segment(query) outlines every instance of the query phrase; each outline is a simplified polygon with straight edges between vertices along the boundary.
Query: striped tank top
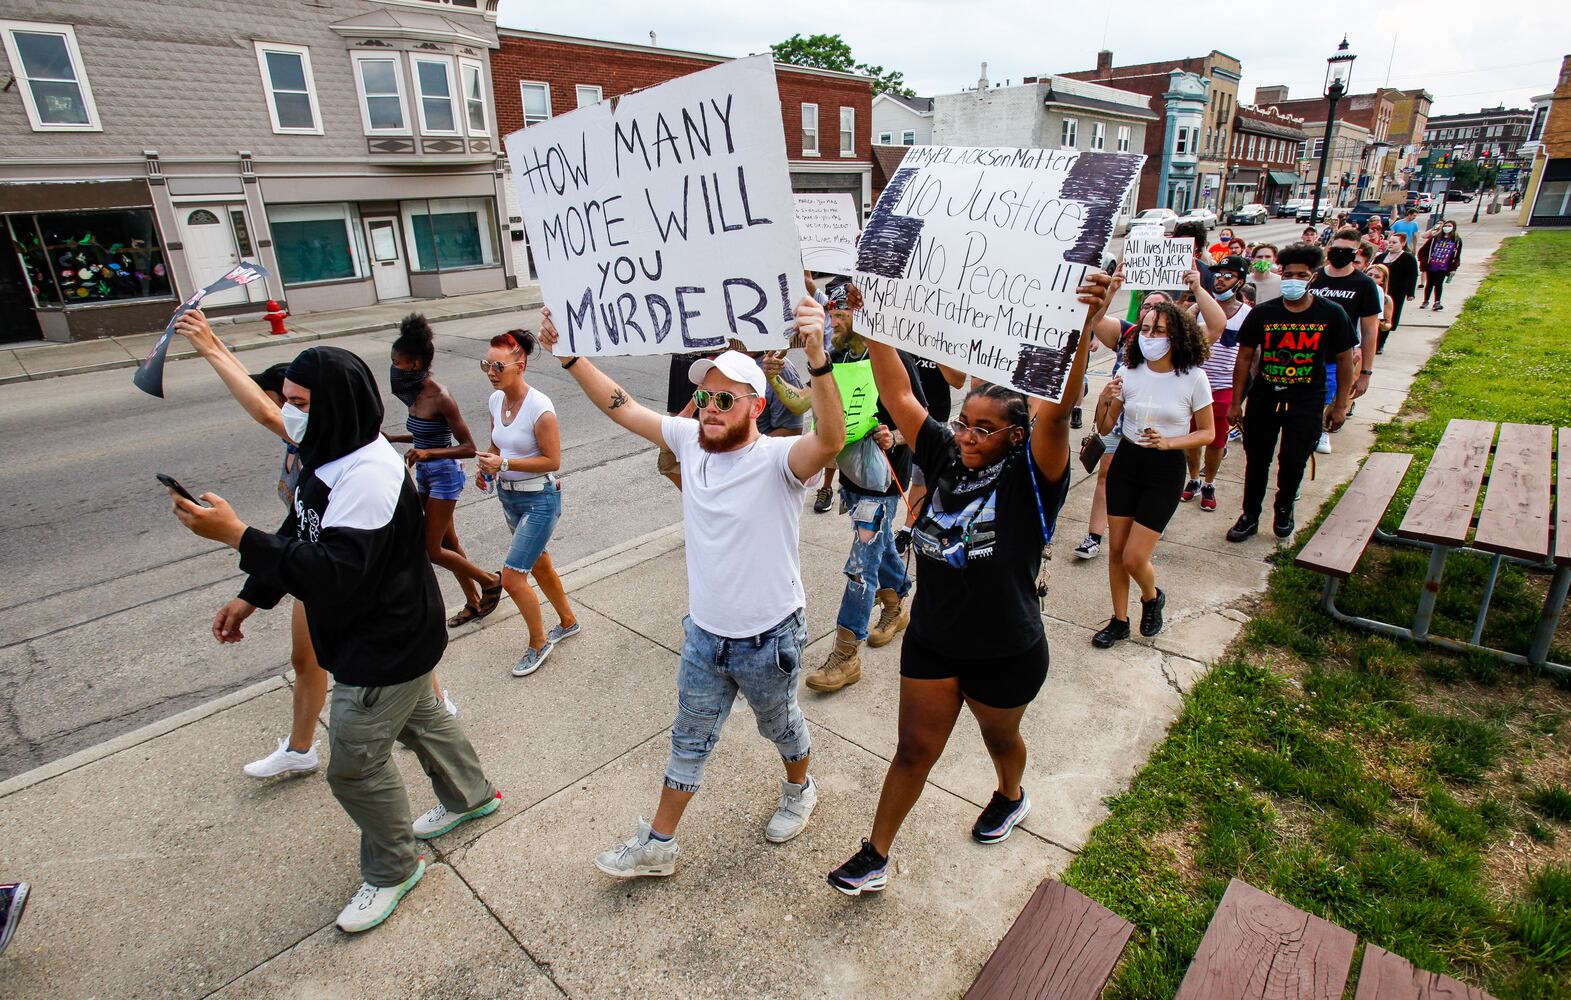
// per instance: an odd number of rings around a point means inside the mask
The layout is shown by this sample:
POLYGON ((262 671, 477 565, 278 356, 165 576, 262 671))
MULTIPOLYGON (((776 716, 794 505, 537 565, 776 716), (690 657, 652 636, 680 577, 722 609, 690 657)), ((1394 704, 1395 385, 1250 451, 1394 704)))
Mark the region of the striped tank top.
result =
POLYGON ((451 447, 453 442, 451 430, 445 418, 439 416, 434 419, 418 418, 410 414, 406 421, 406 428, 413 438, 412 447, 419 449, 430 449, 451 447))

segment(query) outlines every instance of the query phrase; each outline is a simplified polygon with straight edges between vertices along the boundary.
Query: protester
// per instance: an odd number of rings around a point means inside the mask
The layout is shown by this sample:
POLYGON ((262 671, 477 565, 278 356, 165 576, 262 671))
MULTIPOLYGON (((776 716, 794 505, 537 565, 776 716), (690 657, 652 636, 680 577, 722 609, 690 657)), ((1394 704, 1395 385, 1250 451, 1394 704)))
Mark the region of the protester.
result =
POLYGON ((1235 236, 1229 243, 1228 255, 1244 258, 1248 256, 1248 246, 1244 240, 1235 236))
POLYGON ((1231 244, 1234 238, 1233 230, 1229 227, 1223 226, 1218 230, 1216 242, 1212 243, 1207 249, 1212 262, 1218 261, 1231 254, 1231 244))
POLYGON ((898 744, 884 781, 869 836, 853 856, 827 875, 830 886, 850 896, 884 889, 888 876, 888 855, 901 824, 922 793, 929 772, 942 753, 963 706, 975 716, 997 776, 997 789, 972 827, 972 838, 985 845, 1003 842, 1030 811, 1031 802, 1021 784, 1027 754, 1019 720, 1044 684, 1049 666, 1037 584, 1044 544, 1050 541, 1070 479, 1070 413, 1084 379, 1094 329, 1111 300, 1114 277, 1097 272, 1079 290, 1080 301, 1090 307, 1077 341, 1061 401, 1038 403, 1034 422, 1025 396, 1004 387, 986 384, 969 392, 958 418, 946 427, 930 417, 915 395, 905 367, 892 347, 875 343, 871 351, 879 393, 899 430, 913 445, 930 487, 929 499, 913 536, 918 582, 910 627, 902 643, 898 744))
POLYGON ((1229 542, 1241 542, 1257 533, 1270 471, 1281 440, 1273 530, 1278 539, 1290 537, 1296 525, 1294 511, 1304 471, 1322 429, 1338 428, 1345 419, 1354 381, 1354 350, 1358 343, 1345 311, 1309 290, 1324 257, 1319 247, 1301 242, 1283 249, 1277 256, 1282 269, 1282 299, 1257 305, 1246 318, 1238 334, 1239 353, 1235 366, 1229 423, 1242 424, 1246 466, 1241 515, 1225 536, 1229 542), (1327 371, 1334 358, 1338 366, 1338 381, 1330 413, 1323 412, 1327 371), (1260 355, 1259 375, 1249 381, 1257 350, 1260 355))
POLYGON ((1379 341, 1382 346, 1377 349, 1377 353, 1382 353, 1384 342, 1390 331, 1395 306, 1393 297, 1390 293, 1390 275, 1386 266, 1379 264, 1372 264, 1364 270, 1376 284, 1381 294, 1381 313, 1379 325, 1379 341))
POLYGON ((195 534, 238 550, 247 581, 240 598, 221 610, 212 627, 220 641, 239 641, 242 622, 258 607, 272 607, 287 592, 302 600, 321 662, 333 675, 328 780, 335 796, 360 829, 362 885, 336 919, 345 932, 365 931, 384 921, 424 874, 426 863, 415 844, 496 810, 500 800, 458 724, 432 692, 431 673, 447 644, 442 597, 424 545, 422 505, 398 453, 380 435, 384 409, 369 367, 352 353, 336 347, 316 347, 299 354, 286 371, 282 419, 287 435, 300 445, 301 471, 294 508, 276 535, 245 525, 221 497, 207 492, 199 505, 171 493, 175 515, 195 534), (411 823, 408 799, 390 750, 395 738, 416 752, 441 803, 411 823))
POLYGON ((15 933, 26 907, 30 892, 30 884, 24 881, 0 884, 0 954, 4 953, 15 933))
POLYGON ((1272 301, 1280 297, 1280 276, 1276 261, 1277 246, 1267 243, 1261 243, 1253 247, 1246 291, 1253 291, 1256 303, 1272 301))
POLYGON ((1434 301, 1433 310, 1438 311, 1443 309, 1442 298, 1444 285, 1460 265, 1462 252, 1462 240, 1456 234, 1455 224, 1446 219, 1436 230, 1431 230, 1417 255, 1425 279, 1424 296, 1420 308, 1428 308, 1432 294, 1434 301))
POLYGON ((1214 267, 1216 287, 1215 306, 1224 316, 1220 331, 1213 336, 1211 319, 1202 312, 1207 327, 1205 335, 1208 351, 1202 366, 1208 382, 1213 406, 1213 439, 1200 447, 1193 447, 1186 452, 1187 478, 1180 500, 1186 503, 1198 494, 1202 511, 1213 511, 1217 509, 1215 478, 1227 449, 1229 429, 1225 417, 1231 403, 1233 369, 1237 354, 1237 332, 1252 307, 1243 302, 1240 293, 1245 287, 1245 277, 1250 269, 1243 256, 1229 256, 1214 267))
MULTIPOLYGON (((953 407, 952 390, 962 388, 966 383, 965 372, 902 352, 902 356, 914 364, 924 399, 930 416, 941 423, 948 423, 953 407)), ((897 548, 903 552, 908 544, 910 533, 926 497, 927 485, 921 467, 913 462, 906 494, 907 512, 905 526, 896 533, 897 548)), ((1078 426, 1078 422, 1072 418, 1072 426, 1078 426)))
POLYGON ((1191 239, 1194 244, 1194 267, 1200 272, 1202 285, 1207 293, 1214 292, 1214 285, 1210 262, 1205 255, 1206 225, 1199 221, 1177 223, 1172 234, 1174 239, 1191 239))
POLYGON ((491 419, 490 450, 478 455, 477 486, 487 489, 486 477, 492 478, 512 539, 500 581, 517 606, 529 632, 529 646, 511 670, 514 677, 527 676, 540 668, 558 643, 579 634, 580 627, 546 549, 562 510, 562 493, 555 476, 561 462, 560 429, 551 399, 526 381, 527 364, 537 339, 527 330, 515 329, 493 337, 481 368, 495 390, 487 400, 491 419), (560 619, 548 632, 545 628, 540 603, 528 579, 531 573, 560 619))
MULTIPOLYGON (((860 646, 865 641, 872 649, 888 644, 910 621, 902 605, 912 585, 895 544, 895 526, 904 485, 911 480, 912 456, 904 438, 893 428, 893 419, 881 399, 876 409, 877 426, 869 433, 873 446, 883 454, 876 473, 889 473, 887 485, 857 480, 853 462, 840 463, 841 509, 851 515, 851 549, 843 570, 846 580, 836 624, 835 640, 823 665, 804 679, 808 689, 829 694, 859 681, 861 675, 860 646), (880 613, 876 625, 869 622, 875 605, 880 613)), ((840 366, 868 365, 869 344, 852 329, 853 312, 861 306, 860 294, 848 280, 827 287, 832 335, 831 363, 840 366)), ((902 354, 901 361, 924 409, 927 405, 914 364, 902 354)))
POLYGON ((475 443, 455 398, 430 375, 434 352, 434 335, 424 316, 411 313, 402 322, 391 352, 390 392, 410 409, 405 425, 409 433, 385 435, 390 442, 412 444, 404 459, 414 470, 416 487, 424 503, 426 548, 432 563, 453 573, 465 597, 465 606, 446 622, 451 629, 490 615, 499 603, 503 588, 500 574, 484 571, 469 560, 457 536, 453 514, 466 482, 459 459, 475 457, 475 443))
MULTIPOLYGON (((1358 268, 1359 252, 1368 253, 1355 227, 1345 227, 1338 231, 1326 253, 1326 263, 1314 277, 1312 287, 1319 298, 1336 304, 1342 308, 1360 341, 1353 360, 1362 367, 1353 384, 1352 398, 1356 399, 1367 390, 1368 380, 1373 373, 1373 361, 1378 345, 1381 305, 1379 288, 1358 268)), ((1326 373, 1324 404, 1328 411, 1335 401, 1337 371, 1334 363, 1326 373)), ((1330 435, 1331 428, 1327 425, 1317 440, 1316 452, 1331 453, 1330 435)))
POLYGON ((1310 244, 1315 244, 1319 242, 1321 237, 1321 229, 1313 224, 1305 227, 1301 235, 1301 241, 1310 244))
MULTIPOLYGON (((1124 437, 1109 470, 1107 485, 1110 549, 1108 565, 1113 611, 1110 621, 1091 638, 1095 646, 1105 649, 1129 637, 1128 598, 1131 578, 1140 589, 1142 608, 1140 633, 1148 638, 1161 632, 1166 595, 1157 585, 1151 558, 1156 544, 1178 504, 1177 492, 1184 480, 1184 450, 1209 443, 1217 438, 1208 376, 1200 366, 1210 354, 1204 337, 1188 312, 1171 305, 1159 305, 1144 313, 1138 334, 1124 350, 1124 371, 1105 386, 1097 405, 1097 430, 1108 433, 1120 421, 1124 437)), ((1235 268, 1228 286, 1241 280, 1242 260, 1229 258, 1235 268)))
POLYGON ((794 363, 779 352, 755 352, 751 355, 765 373, 766 381, 765 408, 756 421, 759 435, 789 437, 800 436, 804 428, 804 412, 810 405, 810 397, 806 391, 806 385, 794 363), (796 409, 795 400, 800 400, 805 404, 802 409, 796 409))
POLYGON ((1413 300, 1416 296, 1419 272, 1419 266, 1416 258, 1408 249, 1408 238, 1404 232, 1394 231, 1387 239, 1384 251, 1376 261, 1387 269, 1389 276, 1389 290, 1393 305, 1389 329, 1380 334, 1377 344, 1377 354, 1382 353, 1389 334, 1399 328, 1405 302, 1413 300))
POLYGON ((1415 245, 1421 231, 1420 225, 1417 220, 1418 210, 1410 207, 1405 210, 1400 219, 1392 223, 1388 237, 1399 235, 1403 237, 1405 245, 1415 245))
MULTIPOLYGON (((824 311, 814 299, 805 297, 796 309, 796 329, 808 359, 815 416, 813 431, 793 438, 759 436, 756 424, 766 390, 763 372, 750 356, 731 350, 693 364, 688 374, 700 418, 663 417, 642 406, 585 357, 557 356, 593 403, 624 429, 671 448, 686 468, 682 494, 689 605, 677 682, 678 711, 671 733, 671 753, 653 823, 640 818, 633 836, 594 861, 602 871, 617 878, 672 875, 678 850, 675 834, 684 811, 701 784, 705 765, 740 690, 751 705, 760 734, 775 744, 785 768, 777 810, 764 829, 766 839, 780 844, 800 834, 814 809, 819 791, 809 774, 811 740, 796 694, 806 636, 799 547, 799 512, 805 496, 844 442, 844 424, 839 393, 824 348, 824 311)), ((553 350, 559 340, 548 309, 543 311, 541 342, 553 350)))

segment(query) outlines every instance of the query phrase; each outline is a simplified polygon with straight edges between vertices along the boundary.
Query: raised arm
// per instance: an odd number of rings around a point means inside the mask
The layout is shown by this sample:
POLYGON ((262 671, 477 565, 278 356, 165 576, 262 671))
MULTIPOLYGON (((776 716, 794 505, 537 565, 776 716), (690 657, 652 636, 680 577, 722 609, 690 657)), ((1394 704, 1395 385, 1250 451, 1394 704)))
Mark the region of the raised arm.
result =
POLYGON ((928 417, 927 411, 917 399, 912 388, 909 375, 896 350, 891 345, 869 340, 869 353, 880 404, 890 416, 903 439, 910 444, 916 442, 918 434, 928 417))
POLYGON ((939 370, 947 384, 952 388, 962 388, 965 384, 967 376, 963 371, 940 364, 938 366, 939 370))
POLYGON ((774 390, 777 399, 791 412, 797 416, 802 416, 812 409, 811 391, 791 385, 780 376, 784 366, 783 352, 773 352, 766 355, 761 366, 770 387, 774 390))
MULTIPOLYGON (((592 403, 619 425, 658 446, 665 446, 662 430, 663 416, 637 402, 623 388, 584 357, 558 355, 562 368, 572 375, 592 403)), ((542 310, 542 324, 538 339, 546 348, 553 351, 558 341, 558 333, 552 320, 549 307, 542 310)))
POLYGON ((811 380, 810 387, 815 418, 812 432, 801 436, 792 445, 788 460, 792 473, 803 482, 818 473, 841 450, 845 442, 845 426, 843 406, 837 384, 831 373, 812 375, 814 371, 822 372, 829 363, 824 347, 825 309, 810 297, 804 297, 796 310, 796 333, 803 346, 810 369, 811 380))
POLYGON ((1071 368, 1063 383, 1064 389, 1061 400, 1043 404, 1033 427, 1031 442, 1032 455, 1043 475, 1055 483, 1066 470, 1070 451, 1069 430, 1071 412, 1078 402, 1083 387, 1094 328, 1109 306, 1117 282, 1112 275, 1099 272, 1089 274, 1085 283, 1077 291, 1079 301, 1088 306, 1088 311, 1075 345, 1071 368))
POLYGON ((1227 316, 1215 299, 1205 288, 1198 270, 1191 270, 1185 274, 1186 285, 1194 296, 1207 343, 1213 344, 1220 340, 1226 329, 1227 316))
POLYGON ((255 421, 282 439, 288 442, 279 408, 252 379, 244 366, 215 335, 201 310, 192 309, 181 315, 176 321, 175 332, 188 340, 196 351, 212 366, 236 400, 255 421))

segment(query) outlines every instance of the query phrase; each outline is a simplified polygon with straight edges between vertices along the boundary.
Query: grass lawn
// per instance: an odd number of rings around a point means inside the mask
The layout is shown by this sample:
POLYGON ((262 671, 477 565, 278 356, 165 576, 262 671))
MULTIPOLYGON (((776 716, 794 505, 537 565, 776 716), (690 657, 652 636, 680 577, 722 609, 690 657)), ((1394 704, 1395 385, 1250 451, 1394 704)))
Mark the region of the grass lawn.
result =
MULTIPOLYGON (((1230 878, 1237 876, 1309 912, 1325 917, 1429 970, 1444 972, 1506 1000, 1571 997, 1571 683, 1480 657, 1457 657, 1336 625, 1318 608, 1322 577, 1292 567, 1292 551, 1283 550, 1257 613, 1225 656, 1192 691, 1170 732, 1063 878, 1138 926, 1108 996, 1171 999, 1230 878)), ((1544 231, 1506 241, 1488 278, 1419 375, 1401 416, 1378 430, 1376 449, 1414 453, 1413 469, 1384 526, 1394 530, 1450 418, 1571 424, 1571 233, 1544 231)), ((1342 609, 1398 622, 1410 618, 1428 557, 1419 552, 1373 545, 1338 601, 1342 609)), ((1548 576, 1503 570, 1484 641, 1523 652, 1540 609, 1548 576)), ((1433 631, 1466 639, 1477 607, 1487 560, 1451 557, 1433 631)), ((1571 663, 1565 622, 1551 659, 1571 663)))

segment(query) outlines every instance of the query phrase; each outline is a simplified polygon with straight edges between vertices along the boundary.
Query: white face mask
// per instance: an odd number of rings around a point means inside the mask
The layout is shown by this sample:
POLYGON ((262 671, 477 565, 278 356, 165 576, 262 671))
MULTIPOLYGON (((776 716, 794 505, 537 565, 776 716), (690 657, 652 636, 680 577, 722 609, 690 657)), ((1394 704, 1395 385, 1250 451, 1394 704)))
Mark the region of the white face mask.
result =
POLYGON ((1160 360, 1169 354, 1171 347, 1170 337, 1149 337, 1141 334, 1138 339, 1142 356, 1148 361, 1160 360))
POLYGON ((282 408, 281 413, 286 435, 298 445, 302 442, 306 432, 309 416, 307 412, 301 410, 291 403, 285 403, 282 408))

